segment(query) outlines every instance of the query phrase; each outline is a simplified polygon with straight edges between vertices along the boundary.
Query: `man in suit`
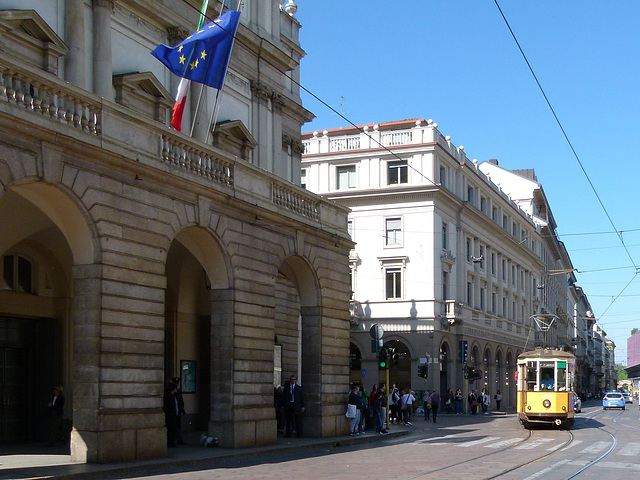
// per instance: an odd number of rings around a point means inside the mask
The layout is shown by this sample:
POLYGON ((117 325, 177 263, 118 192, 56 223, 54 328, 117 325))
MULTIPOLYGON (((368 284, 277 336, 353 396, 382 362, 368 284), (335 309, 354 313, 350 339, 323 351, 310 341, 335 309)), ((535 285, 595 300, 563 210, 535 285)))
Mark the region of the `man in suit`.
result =
POLYGON ((288 390, 284 392, 285 398, 286 430, 286 436, 290 438, 292 430, 296 431, 298 437, 302 437, 302 415, 305 410, 303 396, 302 387, 296 383, 296 376, 290 376, 288 390))
POLYGON ((64 404, 65 400, 62 386, 57 386, 53 389, 53 393, 48 403, 49 419, 48 446, 54 446, 63 436, 63 426, 64 404))

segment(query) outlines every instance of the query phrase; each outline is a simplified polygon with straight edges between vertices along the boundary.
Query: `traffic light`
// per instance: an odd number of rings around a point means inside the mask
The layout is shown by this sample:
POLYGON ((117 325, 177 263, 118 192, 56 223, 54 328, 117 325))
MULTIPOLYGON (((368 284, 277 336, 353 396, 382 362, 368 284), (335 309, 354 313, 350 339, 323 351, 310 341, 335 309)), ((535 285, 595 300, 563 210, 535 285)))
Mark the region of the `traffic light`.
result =
POLYGON ((427 379, 428 377, 428 364, 425 363, 420 365, 418 371, 418 376, 420 376, 422 378, 427 379))
POLYGON ((399 362, 398 356, 395 350, 395 348, 388 348, 387 350, 388 358, 390 366, 396 366, 400 363, 399 362))
POLYGON ((379 369, 387 369, 388 367, 388 355, 387 350, 385 347, 381 347, 379 353, 378 357, 379 363, 379 369))
POLYGON ((466 364, 468 359, 468 342, 466 341, 460 341, 459 344, 459 350, 460 362, 464 364, 466 364))

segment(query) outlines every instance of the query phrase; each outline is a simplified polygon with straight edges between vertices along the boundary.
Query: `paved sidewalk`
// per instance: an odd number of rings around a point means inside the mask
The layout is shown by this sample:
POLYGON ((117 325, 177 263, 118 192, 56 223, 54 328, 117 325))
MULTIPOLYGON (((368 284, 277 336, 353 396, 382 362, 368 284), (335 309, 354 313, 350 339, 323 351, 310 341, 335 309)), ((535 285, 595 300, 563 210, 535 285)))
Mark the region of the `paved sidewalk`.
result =
POLYGON ((199 434, 195 432, 184 437, 188 444, 169 449, 166 457, 148 460, 108 464, 85 464, 73 463, 67 447, 47 447, 43 444, 31 444, 8 446, 2 446, 0 457, 0 479, 63 479, 78 480, 103 478, 145 473, 161 473, 170 467, 190 467, 209 464, 214 465, 218 461, 251 456, 258 454, 325 447, 331 447, 384 441, 384 439, 406 435, 412 428, 394 424, 388 434, 380 435, 370 432, 353 438, 349 435, 329 438, 288 438, 278 437, 277 443, 269 446, 235 449, 215 447, 206 448, 199 445, 199 434))

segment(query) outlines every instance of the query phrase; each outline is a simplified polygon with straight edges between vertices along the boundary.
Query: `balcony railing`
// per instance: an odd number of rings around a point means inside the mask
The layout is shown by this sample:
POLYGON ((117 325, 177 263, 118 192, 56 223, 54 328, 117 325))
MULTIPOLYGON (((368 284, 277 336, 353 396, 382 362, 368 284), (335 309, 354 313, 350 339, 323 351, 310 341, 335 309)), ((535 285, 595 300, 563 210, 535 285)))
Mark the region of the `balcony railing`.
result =
POLYGON ((81 90, 69 88, 68 84, 45 72, 34 68, 22 67, 17 67, 10 58, 0 55, 0 99, 16 105, 37 116, 50 119, 79 131, 94 135, 100 135, 102 109, 100 99, 90 95, 84 94, 81 90))
POLYGON ((413 138, 412 131, 398 131, 400 132, 381 133, 381 144, 386 147, 404 145, 411 144, 413 138))
POLYGON ((360 139, 359 135, 354 137, 350 137, 331 139, 330 142, 330 152, 337 152, 351 150, 355 150, 360 149, 360 139))
POLYGON ((11 56, 0 51, 0 114, 12 115, 19 122, 36 124, 41 128, 46 128, 112 152, 119 157, 136 162, 137 168, 151 168, 218 190, 259 207, 292 212, 321 227, 336 232, 345 231, 348 209, 324 200, 319 196, 235 157, 220 148, 205 144, 195 139, 179 133, 159 122, 70 84, 51 74, 30 66, 17 66, 11 56))

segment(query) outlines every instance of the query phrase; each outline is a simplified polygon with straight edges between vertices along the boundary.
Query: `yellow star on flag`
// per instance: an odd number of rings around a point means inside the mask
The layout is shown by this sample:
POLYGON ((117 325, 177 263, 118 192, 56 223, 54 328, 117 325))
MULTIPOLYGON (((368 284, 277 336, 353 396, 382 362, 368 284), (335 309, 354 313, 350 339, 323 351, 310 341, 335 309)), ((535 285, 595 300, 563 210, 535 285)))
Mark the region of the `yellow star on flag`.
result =
POLYGON ((179 60, 180 64, 184 64, 186 59, 182 54, 179 58, 179 60))
POLYGON ((207 54, 205 50, 203 50, 200 55, 201 55, 201 57, 204 61, 206 58, 207 54))
POLYGON ((180 45, 178 48, 178 52, 181 52, 183 48, 183 45, 180 45))
POLYGON ((191 70, 195 69, 196 68, 197 68, 199 62, 196 58, 196 60, 190 64, 191 70))

